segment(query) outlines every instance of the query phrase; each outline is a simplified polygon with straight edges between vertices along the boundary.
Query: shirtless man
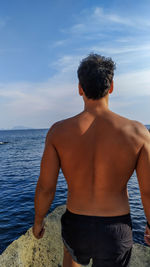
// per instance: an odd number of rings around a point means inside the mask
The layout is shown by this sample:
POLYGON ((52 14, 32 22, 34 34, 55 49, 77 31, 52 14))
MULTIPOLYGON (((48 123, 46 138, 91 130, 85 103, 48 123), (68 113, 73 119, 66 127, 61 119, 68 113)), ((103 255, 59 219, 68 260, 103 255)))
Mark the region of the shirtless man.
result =
POLYGON ((150 222, 150 134, 144 125, 139 122, 128 119, 117 114, 109 110, 108 104, 109 96, 113 91, 113 78, 115 65, 110 58, 106 58, 96 54, 91 54, 87 58, 83 59, 78 69, 79 87, 79 94, 83 97, 84 103, 84 110, 75 116, 55 123, 51 126, 46 138, 45 147, 41 163, 41 169, 36 189, 35 200, 35 220, 33 228, 33 233, 36 238, 43 238, 44 230, 43 220, 49 209, 55 194, 58 175, 61 168, 68 185, 68 196, 67 200, 66 211, 61 218, 62 228, 62 236, 64 244, 64 256, 63 267, 75 267, 88 264, 92 257, 94 267, 99 266, 116 267, 129 266, 133 242, 132 235, 132 224, 130 214, 130 208, 128 199, 127 184, 134 170, 136 170, 145 214, 148 222, 146 226, 144 239, 149 246, 150 244, 150 230, 149 226, 150 222))

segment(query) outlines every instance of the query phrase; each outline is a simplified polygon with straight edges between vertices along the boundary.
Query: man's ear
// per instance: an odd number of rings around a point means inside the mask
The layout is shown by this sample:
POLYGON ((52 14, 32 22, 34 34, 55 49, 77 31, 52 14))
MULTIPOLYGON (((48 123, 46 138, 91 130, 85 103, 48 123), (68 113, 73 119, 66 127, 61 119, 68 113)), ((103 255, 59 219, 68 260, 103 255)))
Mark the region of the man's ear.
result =
POLYGON ((81 95, 83 95, 83 90, 79 82, 78 87, 79 91, 79 95, 83 96, 81 95))
POLYGON ((113 82, 112 80, 111 85, 109 90, 109 94, 111 94, 113 92, 114 84, 113 86, 113 82))

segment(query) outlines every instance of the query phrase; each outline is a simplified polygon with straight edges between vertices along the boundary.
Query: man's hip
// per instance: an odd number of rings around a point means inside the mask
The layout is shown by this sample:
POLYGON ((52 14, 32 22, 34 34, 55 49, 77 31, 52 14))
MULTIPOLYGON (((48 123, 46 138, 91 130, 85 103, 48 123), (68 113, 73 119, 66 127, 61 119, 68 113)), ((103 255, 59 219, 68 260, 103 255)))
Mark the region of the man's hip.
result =
POLYGON ((132 233, 132 223, 130 213, 124 215, 107 217, 103 216, 93 216, 81 215, 70 212, 68 208, 61 218, 62 232, 62 237, 64 244, 72 256, 73 259, 80 264, 84 265, 88 264, 91 258, 93 259, 93 265, 95 261, 95 265, 92 266, 120 266, 127 266, 130 259, 133 242, 132 233))

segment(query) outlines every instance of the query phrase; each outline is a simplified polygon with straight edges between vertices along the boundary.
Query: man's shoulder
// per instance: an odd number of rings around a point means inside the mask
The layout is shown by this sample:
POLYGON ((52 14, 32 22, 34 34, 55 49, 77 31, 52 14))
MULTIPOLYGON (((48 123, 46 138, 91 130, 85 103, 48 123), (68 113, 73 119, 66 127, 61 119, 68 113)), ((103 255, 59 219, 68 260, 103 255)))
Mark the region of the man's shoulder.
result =
POLYGON ((64 127, 65 125, 65 128, 68 124, 68 127, 70 123, 72 123, 77 116, 78 115, 71 117, 69 117, 65 119, 60 120, 52 124, 50 128, 49 127, 49 131, 52 131, 53 129, 53 131, 64 127))
POLYGON ((56 131, 57 133, 61 126, 62 127, 64 124, 64 120, 59 120, 61 121, 57 121, 52 124, 49 129, 47 133, 47 138, 49 138, 53 136, 55 133, 56 135, 56 131))
POLYGON ((57 121, 52 124, 49 129, 47 134, 47 138, 54 137, 56 138, 60 135, 58 134, 62 134, 62 133, 67 131, 68 127, 72 127, 71 126, 76 116, 72 116, 74 117, 71 117, 57 121))
POLYGON ((50 125, 49 131, 56 130, 56 129, 64 124, 64 119, 62 120, 54 122, 51 126, 50 125))
POLYGON ((140 122, 136 120, 132 120, 126 117, 120 115, 116 113, 114 113, 117 117, 121 119, 122 122, 125 126, 130 127, 138 133, 140 134, 145 133, 147 134, 149 132, 145 125, 140 122))
POLYGON ((131 120, 132 125, 134 128, 137 134, 149 136, 149 132, 145 125, 140 122, 135 120, 131 120))
POLYGON ((133 134, 132 137, 134 136, 134 139, 138 141, 138 142, 141 147, 145 144, 149 143, 150 145, 150 133, 148 129, 147 129, 145 125, 140 122, 135 120, 131 120, 131 126, 133 134))
POLYGON ((114 116, 116 116, 115 124, 116 128, 120 129, 122 133, 126 134, 125 135, 135 139, 136 140, 138 140, 142 142, 147 139, 150 141, 150 134, 148 130, 144 124, 136 120, 132 120, 128 118, 118 115, 120 114, 114 113, 114 116))

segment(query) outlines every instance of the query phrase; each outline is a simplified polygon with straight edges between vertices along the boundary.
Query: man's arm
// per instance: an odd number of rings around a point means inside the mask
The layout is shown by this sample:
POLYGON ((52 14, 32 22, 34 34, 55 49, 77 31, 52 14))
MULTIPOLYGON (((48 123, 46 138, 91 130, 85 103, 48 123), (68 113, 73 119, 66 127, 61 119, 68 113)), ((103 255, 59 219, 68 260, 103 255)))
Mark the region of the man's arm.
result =
POLYGON ((53 144, 53 138, 55 130, 57 123, 55 123, 50 129, 48 133, 46 138, 45 147, 41 162, 40 175, 37 184, 35 194, 35 218, 33 230, 35 237, 39 238, 43 236, 42 234, 43 226, 43 220, 48 211, 53 200, 55 195, 57 181, 60 167, 60 160, 58 154, 54 145, 53 144))
POLYGON ((140 151, 140 153, 137 161, 136 170, 139 186, 140 189, 142 202, 146 217, 149 223, 150 223, 150 135, 146 128, 145 130, 143 127, 143 130, 143 145, 140 151))

